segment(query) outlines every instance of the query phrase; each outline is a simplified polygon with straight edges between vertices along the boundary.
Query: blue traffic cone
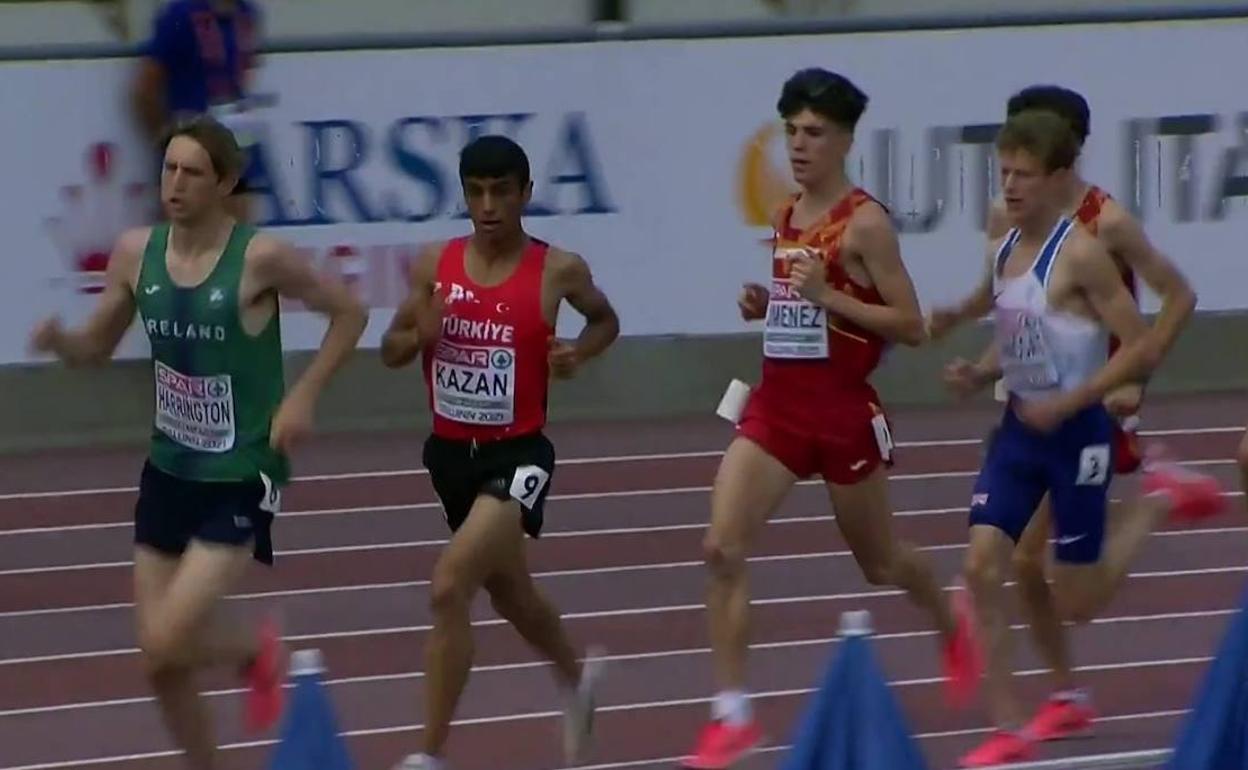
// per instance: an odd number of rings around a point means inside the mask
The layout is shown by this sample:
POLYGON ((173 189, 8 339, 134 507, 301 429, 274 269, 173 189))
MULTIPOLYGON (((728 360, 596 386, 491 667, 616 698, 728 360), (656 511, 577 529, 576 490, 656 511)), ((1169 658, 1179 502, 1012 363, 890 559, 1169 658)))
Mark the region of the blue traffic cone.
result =
POLYGON ((279 739, 271 757, 269 770, 354 770, 354 764, 339 730, 333 707, 322 678, 325 669, 318 649, 296 651, 291 660, 291 675, 295 681, 294 691, 284 717, 279 739))
POLYGON ((821 685, 810 701, 782 765, 782 770, 926 770, 926 763, 869 645, 870 616, 865 610, 842 615, 840 649, 827 668, 821 685))
POLYGON ((1248 590, 1241 599, 1240 609, 1228 627, 1216 655, 1207 670, 1192 709, 1187 716, 1167 766, 1168 770, 1248 770, 1248 590))

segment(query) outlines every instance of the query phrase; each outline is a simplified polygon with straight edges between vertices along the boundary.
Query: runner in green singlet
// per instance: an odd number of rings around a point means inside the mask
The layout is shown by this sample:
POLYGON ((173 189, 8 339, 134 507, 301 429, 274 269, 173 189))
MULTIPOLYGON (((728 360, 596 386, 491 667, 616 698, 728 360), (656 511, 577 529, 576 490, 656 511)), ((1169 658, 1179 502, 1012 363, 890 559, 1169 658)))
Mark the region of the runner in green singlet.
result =
POLYGON ((209 118, 201 118, 173 129, 165 146, 160 192, 168 223, 127 231, 117 241, 108 265, 106 287, 92 316, 79 329, 66 330, 55 317, 38 324, 31 337, 32 350, 52 354, 70 366, 101 365, 110 357, 137 313, 151 345, 155 408, 150 450, 142 473, 135 515, 135 602, 138 638, 149 680, 174 739, 185 751, 190 768, 212 768, 215 749, 210 719, 192 678, 196 670, 211 665, 235 665, 248 685, 244 714, 245 727, 253 733, 269 729, 281 714, 285 658, 276 624, 267 620, 257 629, 230 615, 220 601, 235 588, 253 560, 272 565, 271 524, 280 504, 280 489, 289 479, 288 451, 311 427, 314 406, 324 385, 356 345, 367 321, 366 312, 341 281, 317 273, 288 245, 235 220, 227 212, 226 201, 239 174, 241 154, 230 131, 209 118), (278 296, 297 300, 330 321, 321 347, 299 380, 285 390, 278 296))

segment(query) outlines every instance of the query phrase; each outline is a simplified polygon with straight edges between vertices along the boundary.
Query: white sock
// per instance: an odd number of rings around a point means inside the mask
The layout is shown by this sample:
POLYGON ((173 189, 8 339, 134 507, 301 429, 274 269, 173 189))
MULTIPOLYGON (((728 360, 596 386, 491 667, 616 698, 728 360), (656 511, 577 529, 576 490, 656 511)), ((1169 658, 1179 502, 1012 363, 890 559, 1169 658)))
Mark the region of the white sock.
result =
POLYGON ((424 753, 417 755, 423 763, 420 767, 424 770, 445 770, 443 759, 424 753))
POLYGON ((752 718, 752 709, 748 693, 743 689, 721 691, 715 696, 712 706, 712 717, 716 720, 721 720, 732 726, 741 726, 750 722, 752 718))

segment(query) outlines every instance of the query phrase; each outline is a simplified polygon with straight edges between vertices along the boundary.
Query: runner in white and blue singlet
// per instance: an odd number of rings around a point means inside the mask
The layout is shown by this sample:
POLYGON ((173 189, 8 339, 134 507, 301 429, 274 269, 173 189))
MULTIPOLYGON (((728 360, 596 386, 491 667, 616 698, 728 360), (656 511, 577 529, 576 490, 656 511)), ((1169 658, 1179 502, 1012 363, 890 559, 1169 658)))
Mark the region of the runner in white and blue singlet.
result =
POLYGON ((1043 496, 1049 495, 1056 541, 1053 594, 1062 621, 1085 623, 1101 611, 1126 575, 1134 554, 1164 516, 1190 520, 1219 511, 1222 503, 1216 482, 1168 463, 1146 462, 1142 480, 1143 498, 1124 506, 1119 524, 1107 539, 1105 526, 1109 486, 1114 474, 1112 447, 1114 422, 1103 402, 1109 391, 1146 373, 1155 363, 1155 353, 1139 310, 1102 243, 1064 213, 1064 191, 1078 152, 1078 141, 1067 122, 1048 110, 1021 112, 1008 120, 997 141, 1004 196, 1011 229, 988 251, 996 330, 994 345, 979 363, 953 362, 945 372, 947 383, 963 394, 1004 377, 1009 397, 999 429, 991 441, 969 505, 970 540, 965 567, 980 643, 987 656, 985 687, 989 712, 997 728, 984 743, 962 758, 962 767, 983 767, 1026 759, 1036 738, 1024 729, 1025 713, 1013 687, 1003 580, 1015 547, 1043 496), (1110 334, 1123 341, 1111 356, 1107 354, 1110 334))

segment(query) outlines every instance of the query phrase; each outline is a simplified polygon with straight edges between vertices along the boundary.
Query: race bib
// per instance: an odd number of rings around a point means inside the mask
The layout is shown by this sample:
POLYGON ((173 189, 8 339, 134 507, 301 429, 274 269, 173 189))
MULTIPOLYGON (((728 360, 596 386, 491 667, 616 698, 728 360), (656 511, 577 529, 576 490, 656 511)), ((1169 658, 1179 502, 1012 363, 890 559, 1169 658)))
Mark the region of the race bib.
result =
POLYGON ((786 268, 773 271, 773 279, 764 330, 764 355, 769 358, 788 359, 826 359, 828 355, 828 333, 826 312, 823 308, 805 299, 788 280, 787 262, 801 253, 801 249, 782 249, 777 249, 773 259, 785 262, 786 268))
POLYGON ((236 431, 232 383, 229 375, 195 376, 184 375, 161 362, 155 361, 156 427, 173 441, 192 450, 216 453, 226 452, 234 448, 236 431))
POLYGON ((997 309, 997 327, 1001 364, 1006 383, 1010 390, 1032 390, 1053 388, 1059 384, 1059 378, 1044 331, 1042 318, 1026 312, 1010 309, 997 309))
POLYGON ((515 471, 508 493, 525 508, 531 509, 548 483, 550 476, 542 467, 533 465, 518 467, 515 471))
POLYGON ((515 355, 513 348, 489 346, 464 346, 442 341, 436 347, 432 376, 435 413, 442 417, 466 424, 504 426, 514 421, 515 355))

